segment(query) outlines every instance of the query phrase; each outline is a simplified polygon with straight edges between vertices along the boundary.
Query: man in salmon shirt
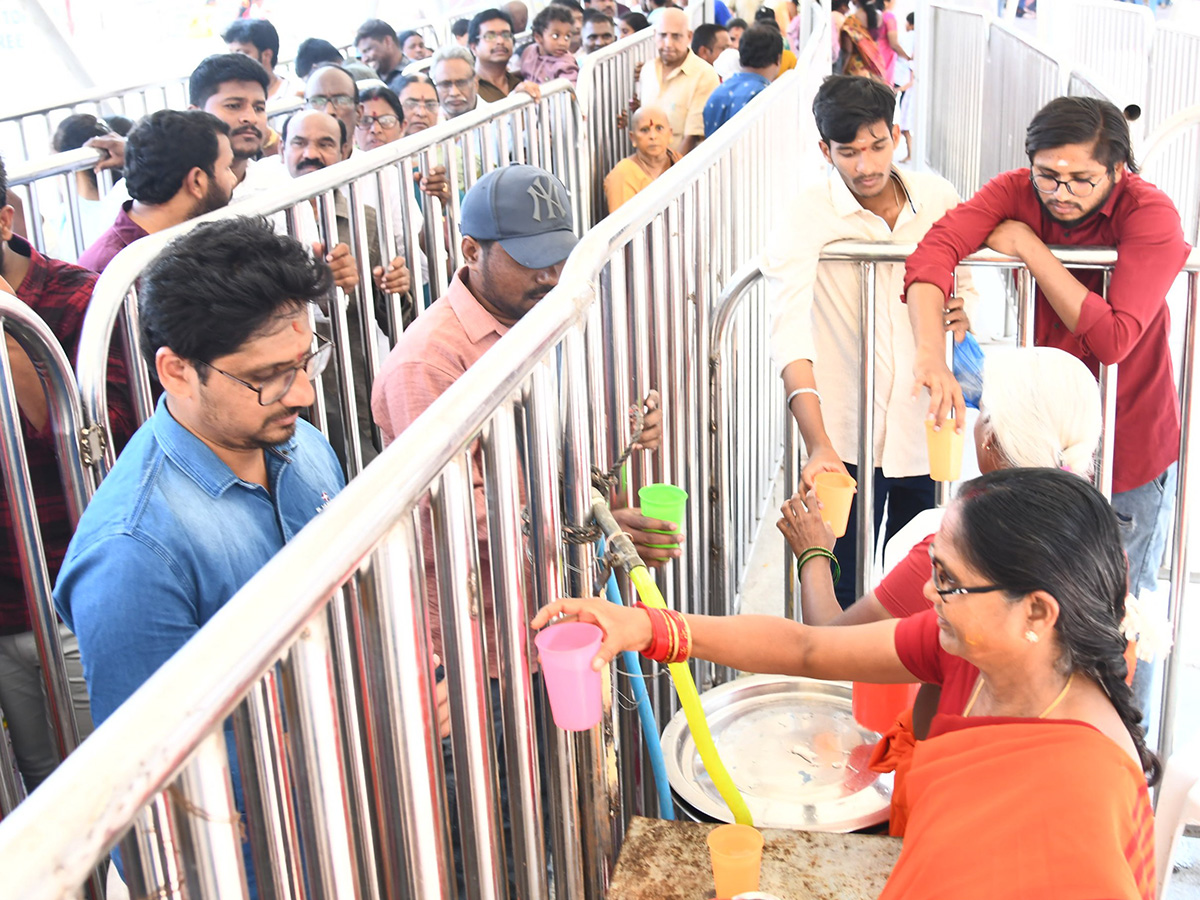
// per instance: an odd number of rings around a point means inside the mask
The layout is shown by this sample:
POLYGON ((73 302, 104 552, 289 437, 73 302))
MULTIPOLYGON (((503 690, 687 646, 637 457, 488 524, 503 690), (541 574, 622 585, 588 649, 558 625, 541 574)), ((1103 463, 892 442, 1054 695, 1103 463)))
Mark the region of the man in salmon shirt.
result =
MULTIPOLYGON (((1037 113, 1026 131, 1026 149, 1031 166, 997 175, 972 198, 949 212, 930 230, 906 264, 905 292, 917 347, 914 375, 931 392, 930 414, 941 425, 953 407, 958 423, 966 421, 962 392, 945 363, 943 311, 956 264, 981 246, 1021 259, 1036 279, 1035 344, 1067 350, 1097 372, 1101 364, 1118 366, 1112 504, 1120 519, 1129 565, 1129 587, 1134 594, 1155 588, 1173 504, 1180 442, 1179 407, 1169 345, 1170 323, 1166 295, 1189 254, 1178 212, 1168 196, 1137 174, 1127 122, 1114 104, 1092 98, 1060 96, 1037 113), (1106 293, 1103 270, 1068 270, 1051 254, 1048 245, 1116 247, 1119 255, 1106 293)), ((1150 688, 1140 666, 1135 690, 1144 711, 1150 688)))

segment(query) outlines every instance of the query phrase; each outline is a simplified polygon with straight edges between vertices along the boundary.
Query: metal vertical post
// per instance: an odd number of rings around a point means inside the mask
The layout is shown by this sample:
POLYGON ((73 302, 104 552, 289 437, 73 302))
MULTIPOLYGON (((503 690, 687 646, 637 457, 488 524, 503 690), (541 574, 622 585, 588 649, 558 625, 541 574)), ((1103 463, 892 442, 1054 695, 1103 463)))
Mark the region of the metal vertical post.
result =
POLYGON ((179 850, 189 897, 195 900, 221 900, 249 896, 240 837, 240 816, 234 805, 227 746, 223 729, 218 729, 203 739, 177 781, 178 795, 169 791, 171 813, 179 835, 179 850))
POLYGON ((1173 644, 1167 655, 1163 686, 1161 723, 1158 753, 1165 762, 1174 750, 1174 728, 1183 664, 1181 641, 1184 627, 1185 596, 1189 586, 1190 488, 1189 470, 1192 417, 1195 392, 1197 322, 1200 311, 1200 272, 1187 272, 1187 299, 1186 320, 1181 367, 1181 432, 1175 503, 1175 518, 1171 552, 1171 585, 1168 603, 1168 615, 1172 624, 1173 644))
POLYGON ((856 596, 863 596, 868 589, 873 564, 875 540, 874 527, 874 419, 875 387, 875 287, 876 263, 868 261, 859 265, 860 283, 860 424, 858 464, 858 487, 855 502, 858 511, 857 524, 857 540, 858 566, 855 574, 856 596))

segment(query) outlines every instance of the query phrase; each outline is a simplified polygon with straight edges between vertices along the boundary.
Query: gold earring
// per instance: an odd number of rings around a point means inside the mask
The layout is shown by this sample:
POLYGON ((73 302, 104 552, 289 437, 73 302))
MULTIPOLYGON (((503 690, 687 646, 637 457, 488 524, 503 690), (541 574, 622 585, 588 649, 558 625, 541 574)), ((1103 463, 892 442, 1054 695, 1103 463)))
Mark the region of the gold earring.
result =
POLYGON ((1025 639, 1031 643, 1036 643, 1039 641, 1039 637, 1037 633, 1031 629, 1026 631, 1024 635, 1025 639))

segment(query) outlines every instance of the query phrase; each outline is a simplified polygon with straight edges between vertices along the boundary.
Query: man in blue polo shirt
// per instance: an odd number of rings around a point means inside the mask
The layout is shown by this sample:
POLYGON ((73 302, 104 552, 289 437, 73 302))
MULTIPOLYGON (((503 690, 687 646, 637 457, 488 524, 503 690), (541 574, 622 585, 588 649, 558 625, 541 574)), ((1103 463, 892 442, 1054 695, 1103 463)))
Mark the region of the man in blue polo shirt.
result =
POLYGON ((760 25, 756 25, 745 30, 741 37, 738 49, 741 71, 728 78, 712 92, 704 107, 703 116, 706 137, 711 137, 713 133, 760 93, 779 75, 783 49, 783 38, 776 29, 760 25))
MULTIPOLYGON (((164 390, 155 412, 133 436, 83 514, 56 583, 55 600, 61 617, 77 636, 97 726, 197 632, 298 531, 314 517, 345 484, 338 460, 326 439, 299 415, 315 399, 312 381, 329 361, 331 345, 313 340, 307 305, 329 296, 334 283, 329 267, 292 239, 276 235, 264 219, 239 218, 202 225, 174 241, 142 276, 138 293, 142 351, 164 390)), ((242 808, 235 755, 231 752, 235 797, 242 808)), ((246 858, 252 894, 254 881, 247 851, 246 858)))

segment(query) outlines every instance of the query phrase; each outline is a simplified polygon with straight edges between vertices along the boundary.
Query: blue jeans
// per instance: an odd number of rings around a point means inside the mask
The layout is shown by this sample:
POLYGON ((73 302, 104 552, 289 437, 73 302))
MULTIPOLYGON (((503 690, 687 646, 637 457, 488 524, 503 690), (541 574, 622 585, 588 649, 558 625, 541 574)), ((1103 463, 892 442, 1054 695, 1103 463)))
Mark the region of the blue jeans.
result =
MULTIPOLYGON (((1138 488, 1113 494, 1112 505, 1119 521, 1129 567, 1129 591, 1136 595, 1156 589, 1159 570, 1174 506, 1178 463, 1173 463, 1160 475, 1138 488)), ((1152 688, 1159 665, 1156 659, 1153 663, 1139 661, 1133 683, 1135 697, 1143 712, 1143 726, 1148 724, 1152 688)))
MULTIPOLYGON (((928 476, 890 478, 883 475, 881 467, 874 470, 874 522, 876 538, 882 521, 886 502, 888 513, 885 540, 890 538, 920 512, 934 507, 936 500, 936 483, 928 476)), ((856 601, 857 533, 858 500, 856 494, 851 509, 845 535, 837 540, 834 549, 842 574, 834 593, 841 607, 846 610, 856 601)), ((846 469, 852 477, 859 479, 857 466, 846 463, 846 469)))

